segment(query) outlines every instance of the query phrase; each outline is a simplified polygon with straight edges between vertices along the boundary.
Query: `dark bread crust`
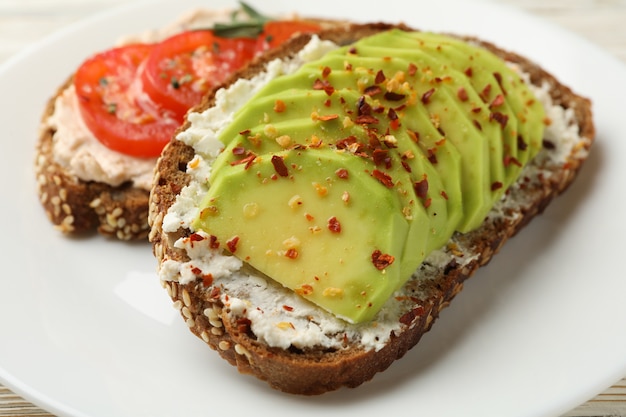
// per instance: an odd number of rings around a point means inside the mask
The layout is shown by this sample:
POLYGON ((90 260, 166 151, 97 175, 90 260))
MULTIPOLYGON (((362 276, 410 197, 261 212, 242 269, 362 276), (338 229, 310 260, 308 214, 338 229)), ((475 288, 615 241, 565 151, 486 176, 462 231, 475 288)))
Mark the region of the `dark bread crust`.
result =
POLYGON ((54 160, 53 139, 55 131, 44 121, 53 114, 56 99, 72 82, 71 76, 49 100, 42 117, 42 126, 36 146, 35 169, 39 199, 49 219, 56 228, 66 234, 76 235, 97 230, 100 234, 122 240, 146 239, 149 232, 148 213, 149 191, 135 187, 130 183, 114 186, 95 181, 82 181, 54 160))
MULTIPOLYGON (((567 189, 574 179, 586 157, 586 152, 578 153, 573 152, 568 161, 561 165, 549 165, 542 168, 553 173, 542 181, 529 182, 522 191, 529 204, 506 208, 512 216, 489 216, 479 229, 463 235, 456 234, 455 239, 479 255, 468 263, 460 265, 453 261, 438 270, 435 279, 408 282, 405 287, 426 295, 400 318, 403 329, 378 351, 353 346, 340 350, 313 349, 305 351, 294 349, 287 350, 268 347, 257 341, 245 322, 231 318, 220 303, 218 290, 207 286, 200 279, 184 285, 174 282, 163 283, 192 332, 202 339, 242 373, 248 373, 268 382, 273 388, 290 393, 308 395, 320 394, 343 387, 355 387, 369 380, 378 372, 383 371, 415 345, 430 328, 440 312, 461 290, 465 281, 481 266, 487 264, 509 238, 513 236, 535 216, 541 213, 554 197, 567 189)), ((186 260, 186 254, 172 245, 178 237, 190 233, 187 229, 175 234, 163 233, 162 218, 175 200, 177 194, 189 181, 184 168, 194 154, 193 149, 174 139, 165 149, 157 165, 150 206, 151 237, 155 255, 160 263, 165 259, 186 260)), ((519 64, 530 76, 533 83, 549 82, 554 102, 564 107, 573 109, 582 140, 579 149, 589 150, 595 135, 590 101, 577 95, 535 64, 522 57, 480 40, 467 38, 481 44, 501 57, 519 64)), ((387 29, 387 25, 375 24, 336 29, 323 33, 320 37, 347 43, 372 33, 387 29)), ((278 56, 289 56, 306 44, 309 38, 305 36, 292 41, 260 62, 256 62, 235 76, 249 78, 262 68, 264 62, 278 56)), ((211 106, 214 98, 210 93, 200 107, 211 106)))

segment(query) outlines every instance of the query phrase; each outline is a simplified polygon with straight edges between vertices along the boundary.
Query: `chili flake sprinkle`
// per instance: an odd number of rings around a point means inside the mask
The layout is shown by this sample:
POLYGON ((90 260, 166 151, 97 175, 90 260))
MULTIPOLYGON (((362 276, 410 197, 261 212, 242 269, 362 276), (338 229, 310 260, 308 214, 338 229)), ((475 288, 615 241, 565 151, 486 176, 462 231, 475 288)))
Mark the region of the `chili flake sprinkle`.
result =
POLYGON ((372 175, 387 188, 392 188, 394 185, 393 181, 390 175, 387 174, 379 170, 373 170, 372 175))
POLYGON ((387 254, 383 254, 379 249, 373 251, 371 256, 372 262, 376 269, 381 270, 381 271, 385 269, 389 266, 395 261, 395 257, 391 255, 387 254))
POLYGON ((341 225, 340 223, 335 216, 332 216, 328 221, 328 229, 333 233, 340 233, 341 231, 341 225))
POLYGON ((428 180, 425 178, 420 181, 414 183, 414 189, 416 193, 417 197, 421 198, 423 199, 427 197, 428 189, 429 189, 428 180))
POLYGON ((283 158, 277 155, 273 155, 271 159, 271 161, 273 165, 275 170, 278 174, 279 175, 283 177, 287 177, 289 174, 288 169, 284 162, 283 158))
POLYGON ((430 102, 430 98, 431 98, 435 91, 435 89, 433 88, 431 88, 423 94, 421 98, 421 102, 424 104, 428 104, 430 102))
POLYGON ((234 236, 234 237, 227 241, 226 244, 230 252, 234 254, 237 250, 237 246, 239 242, 239 236, 234 236))

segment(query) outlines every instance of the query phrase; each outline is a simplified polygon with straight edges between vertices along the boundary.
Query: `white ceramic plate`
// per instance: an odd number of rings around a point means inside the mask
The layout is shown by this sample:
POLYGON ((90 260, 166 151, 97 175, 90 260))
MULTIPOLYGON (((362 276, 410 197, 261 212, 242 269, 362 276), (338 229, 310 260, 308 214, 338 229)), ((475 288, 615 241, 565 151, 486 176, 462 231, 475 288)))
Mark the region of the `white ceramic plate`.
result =
MULTIPOLYGON (((470 415, 544 416, 564 414, 626 375, 626 283, 622 266, 626 221, 621 211, 626 203, 621 182, 626 180, 626 128, 623 115, 623 100, 626 95, 626 68, 601 51, 577 37, 520 12, 484 2, 429 1, 342 2, 321 0, 296 5, 301 14, 345 17, 360 20, 406 21, 416 27, 480 36, 535 59, 577 91, 594 99, 598 141, 576 184, 507 246, 497 258, 474 277, 421 343, 387 371, 356 390, 342 390, 317 398, 294 397, 273 391, 254 378, 240 375, 188 331, 157 281, 150 245, 113 242, 98 238, 67 239, 51 229, 36 198, 32 166, 37 124, 46 99, 85 56, 112 44, 118 36, 161 26, 194 5, 194 0, 137 4, 115 10, 63 31, 13 59, 0 70, 0 120, 2 139, 0 158, 2 239, 0 252, 4 263, 0 277, 0 381, 26 398, 60 416, 122 417, 129 416, 283 415, 318 416, 333 409, 349 416, 400 414, 449 416, 470 415)), ((285 0, 268 3, 249 1, 266 12, 291 11, 296 3, 285 0)), ((235 4, 225 0, 211 4, 235 4)))

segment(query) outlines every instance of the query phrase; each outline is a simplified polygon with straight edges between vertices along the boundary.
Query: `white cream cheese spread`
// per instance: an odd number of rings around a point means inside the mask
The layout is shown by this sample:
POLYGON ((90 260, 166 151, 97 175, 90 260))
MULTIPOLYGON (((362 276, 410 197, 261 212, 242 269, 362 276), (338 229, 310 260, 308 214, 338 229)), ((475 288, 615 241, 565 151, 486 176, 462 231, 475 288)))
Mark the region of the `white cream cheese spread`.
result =
MULTIPOLYGON (((348 343, 357 343, 368 349, 378 350, 384 347, 392 335, 402 328, 401 318, 419 298, 419 293, 404 294, 402 289, 389 299, 373 321, 359 324, 350 324, 315 306, 268 278, 251 271, 238 259, 211 248, 209 236, 200 231, 196 233, 205 239, 180 238, 174 246, 186 251, 190 259, 183 263, 168 259, 163 260, 159 273, 162 281, 177 281, 182 284, 195 280, 200 269, 202 275, 211 274, 214 285, 222 288, 222 302, 233 317, 244 317, 251 321, 251 329, 259 341, 273 347, 286 348, 293 346, 297 348, 320 347, 340 349, 348 343)), ((249 80, 239 80, 227 89, 220 90, 216 97, 216 105, 200 113, 193 113, 188 116, 190 127, 176 137, 195 149, 196 156, 188 165, 187 173, 192 177, 191 184, 184 188, 164 218, 163 232, 174 232, 181 228, 188 228, 198 213, 200 201, 205 194, 212 163, 222 149, 222 143, 217 139, 221 129, 229 123, 232 113, 242 106, 262 86, 274 77, 291 72, 304 63, 332 49, 333 45, 313 37, 311 43, 294 58, 286 61, 271 61, 264 72, 249 80)), ((543 139, 552 143, 556 147, 549 152, 541 152, 537 158, 552 158, 554 163, 562 163, 580 140, 572 111, 553 104, 549 94, 550 85, 546 84, 541 87, 532 87, 536 97, 543 103, 548 120, 543 139)), ((460 240, 453 239, 450 245, 431 253, 409 282, 431 280, 439 270, 454 261, 462 267, 478 256, 460 240)), ((505 199, 496 204, 489 216, 505 216, 505 206, 510 199, 505 199)), ((541 172, 532 164, 525 168, 521 178, 537 178, 541 172)), ((517 193, 515 184, 510 193, 517 193)), ((525 204, 517 199, 513 204, 525 204)))

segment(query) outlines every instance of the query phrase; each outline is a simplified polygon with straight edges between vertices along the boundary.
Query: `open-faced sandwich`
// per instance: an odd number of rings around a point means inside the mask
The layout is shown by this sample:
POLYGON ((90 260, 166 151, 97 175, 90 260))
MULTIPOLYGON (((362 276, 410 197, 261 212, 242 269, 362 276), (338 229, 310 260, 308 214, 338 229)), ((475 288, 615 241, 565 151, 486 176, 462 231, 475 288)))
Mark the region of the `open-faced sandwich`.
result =
POLYGON ((282 43, 293 34, 320 30, 331 22, 304 20, 294 16, 285 16, 277 20, 268 19, 242 3, 242 10, 195 10, 185 15, 169 27, 121 40, 119 45, 87 58, 50 99, 42 119, 35 165, 39 198, 52 224, 63 233, 74 234, 97 230, 102 234, 123 240, 145 239, 148 233, 148 198, 156 158, 182 121, 187 110, 198 102, 208 90, 260 53, 282 43))
POLYGON ((363 384, 413 347, 472 274, 573 181, 593 142, 594 132, 590 104, 531 61, 478 39, 420 32, 401 26, 365 24, 300 36, 248 66, 206 96, 204 102, 187 115, 186 121, 157 162, 150 204, 151 240, 159 265, 160 279, 192 331, 242 372, 253 374, 280 391, 310 395, 363 384))
POLYGON ((280 391, 310 395, 362 384, 388 367, 415 345, 472 274, 573 181, 592 144, 595 135, 590 101, 577 95, 530 60, 480 40, 417 31, 400 25, 362 24, 297 37, 237 73, 186 116, 186 121, 158 160, 150 202, 151 241, 159 264, 160 279, 191 330, 242 372, 253 374, 280 391))

